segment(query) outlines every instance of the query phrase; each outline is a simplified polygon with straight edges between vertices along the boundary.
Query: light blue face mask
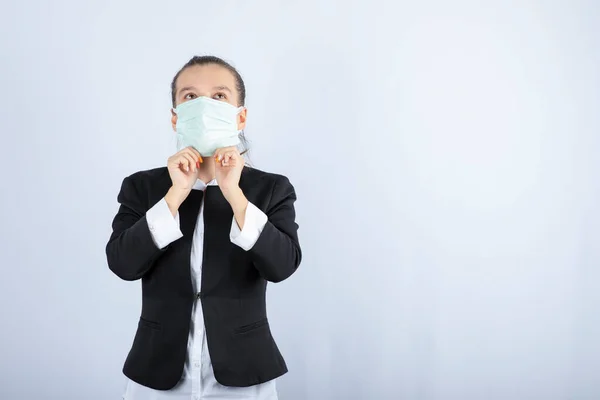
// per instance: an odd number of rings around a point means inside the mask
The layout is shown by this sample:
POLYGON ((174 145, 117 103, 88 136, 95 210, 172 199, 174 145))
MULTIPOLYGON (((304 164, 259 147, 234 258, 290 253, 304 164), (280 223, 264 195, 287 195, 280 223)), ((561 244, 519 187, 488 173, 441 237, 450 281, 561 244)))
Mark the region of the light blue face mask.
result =
POLYGON ((213 156, 216 150, 223 147, 236 146, 240 144, 237 116, 245 107, 236 107, 228 103, 205 97, 201 97, 179 104, 174 110, 177 115, 176 129, 177 135, 177 145, 178 151, 191 145, 204 157, 213 156))

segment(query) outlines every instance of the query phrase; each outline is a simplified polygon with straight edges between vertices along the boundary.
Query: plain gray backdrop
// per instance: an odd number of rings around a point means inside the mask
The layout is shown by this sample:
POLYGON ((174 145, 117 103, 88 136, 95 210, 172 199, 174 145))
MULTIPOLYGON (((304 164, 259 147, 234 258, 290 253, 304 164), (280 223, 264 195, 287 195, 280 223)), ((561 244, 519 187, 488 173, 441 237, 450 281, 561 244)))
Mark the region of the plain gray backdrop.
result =
POLYGON ((140 282, 122 282, 107 269, 104 251, 122 179, 135 171, 162 166, 176 147, 170 124, 170 80, 192 55, 215 54, 232 62, 247 80, 251 160, 256 168, 287 175, 298 190, 297 214, 304 257, 300 270, 288 280, 268 288, 268 308, 273 332, 291 371, 278 381, 281 400, 455 400, 600 399, 599 161, 600 129, 600 4, 595 1, 190 1, 3 1, 0 10, 1 165, 0 398, 4 400, 53 399, 120 399, 125 380, 120 370, 132 342, 140 310, 140 282))

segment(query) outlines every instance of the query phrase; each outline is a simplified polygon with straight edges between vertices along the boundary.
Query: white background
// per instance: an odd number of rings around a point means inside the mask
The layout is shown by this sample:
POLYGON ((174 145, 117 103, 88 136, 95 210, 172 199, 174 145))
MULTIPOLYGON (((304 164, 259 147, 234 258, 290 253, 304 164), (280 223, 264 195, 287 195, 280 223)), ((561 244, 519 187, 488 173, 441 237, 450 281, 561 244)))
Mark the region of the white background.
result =
POLYGON ((4 1, 0 7, 0 154, 1 164, 0 399, 118 399, 123 387, 122 364, 132 341, 140 310, 140 283, 120 281, 107 267, 104 252, 122 178, 136 171, 163 165, 176 146, 170 126, 170 80, 192 55, 215 54, 230 61, 241 71, 248 88, 248 136, 252 145, 251 161, 258 168, 287 175, 296 187, 303 263, 292 279, 269 287, 269 315, 275 336, 291 371, 278 382, 281 399, 535 400, 600 398, 600 280, 598 151, 600 143, 600 5, 594 1, 370 1, 85 1, 4 1))

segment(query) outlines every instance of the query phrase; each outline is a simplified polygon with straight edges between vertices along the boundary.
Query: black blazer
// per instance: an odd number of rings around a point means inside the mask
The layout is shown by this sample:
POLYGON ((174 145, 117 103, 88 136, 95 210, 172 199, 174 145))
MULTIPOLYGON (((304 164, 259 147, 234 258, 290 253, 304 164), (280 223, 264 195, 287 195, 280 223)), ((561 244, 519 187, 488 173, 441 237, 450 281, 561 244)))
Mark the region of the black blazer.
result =
POLYGON ((268 221, 255 245, 247 252, 229 240, 233 212, 218 186, 208 186, 205 192, 193 190, 179 209, 182 237, 160 251, 153 242, 145 216, 146 211, 163 198, 172 184, 167 167, 137 172, 124 179, 118 198, 120 206, 112 224, 113 231, 106 247, 109 268, 123 280, 142 280, 142 310, 136 334, 122 372, 132 380, 150 388, 166 390, 175 386, 182 376, 186 355, 193 301, 200 301, 203 310, 209 351, 216 380, 225 386, 250 386, 271 380, 287 373, 287 366, 272 337, 267 318, 265 299, 267 281, 279 282, 289 277, 299 266, 301 259, 294 205, 296 198, 295 189, 286 177, 244 167, 239 184, 248 200, 268 215, 268 221), (201 201, 205 201, 204 216, 205 229, 201 289, 199 293, 193 293, 190 269, 190 256, 192 239, 201 201))

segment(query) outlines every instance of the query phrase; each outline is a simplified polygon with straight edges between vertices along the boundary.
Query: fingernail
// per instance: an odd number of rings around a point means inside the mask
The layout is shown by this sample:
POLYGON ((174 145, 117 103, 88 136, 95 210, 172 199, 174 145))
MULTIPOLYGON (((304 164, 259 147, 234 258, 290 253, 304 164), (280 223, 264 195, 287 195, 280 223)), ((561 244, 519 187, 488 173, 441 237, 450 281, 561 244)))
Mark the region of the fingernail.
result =
POLYGON ((196 163, 196 167, 199 168, 200 167, 200 163, 198 160, 196 163))
POLYGON ((199 159, 199 163, 203 163, 203 159, 201 156, 199 159))

